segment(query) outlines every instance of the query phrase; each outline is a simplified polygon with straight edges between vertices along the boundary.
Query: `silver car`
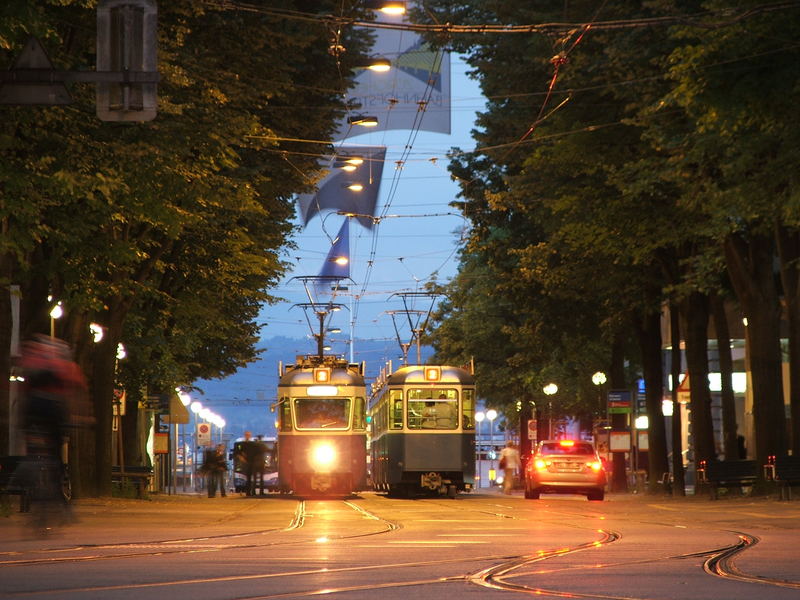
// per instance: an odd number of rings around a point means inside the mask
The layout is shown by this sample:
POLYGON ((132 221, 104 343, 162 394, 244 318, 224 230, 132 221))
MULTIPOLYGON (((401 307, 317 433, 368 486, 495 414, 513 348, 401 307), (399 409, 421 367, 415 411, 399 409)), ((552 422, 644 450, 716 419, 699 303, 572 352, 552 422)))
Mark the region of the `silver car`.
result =
POLYGON ((539 442, 534 454, 527 463, 525 471, 525 498, 538 499, 541 493, 566 493, 585 494, 588 500, 603 501, 606 482, 606 474, 601 460, 591 442, 574 440, 549 440, 539 442))

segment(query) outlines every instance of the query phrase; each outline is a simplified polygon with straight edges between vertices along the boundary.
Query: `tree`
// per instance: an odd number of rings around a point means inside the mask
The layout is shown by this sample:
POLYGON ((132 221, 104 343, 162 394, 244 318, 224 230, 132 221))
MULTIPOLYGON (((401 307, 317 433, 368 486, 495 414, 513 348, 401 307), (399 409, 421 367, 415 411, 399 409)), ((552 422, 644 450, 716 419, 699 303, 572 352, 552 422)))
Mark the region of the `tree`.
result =
MULTIPOLYGON (((362 57, 370 35, 350 29, 337 39, 349 48, 345 56, 330 54, 331 35, 323 21, 287 19, 266 10, 268 3, 249 5, 249 12, 182 1, 159 6, 159 117, 146 124, 99 123, 93 116, 93 89, 75 87, 75 103, 72 107, 10 108, 0 131, 1 218, 6 233, 1 251, 4 282, 19 282, 27 305, 22 324, 26 333, 46 328, 46 295, 63 300, 68 312, 57 333, 71 341, 90 380, 97 422, 96 435, 82 449, 90 479, 82 483, 87 492, 110 492, 111 400, 117 377, 116 348, 121 340, 136 350, 137 358, 122 368, 122 378, 137 396, 144 385, 161 391, 197 378, 224 375, 255 357, 257 306, 274 299, 268 292, 286 268, 277 257, 291 230, 292 194, 311 188, 318 165, 314 152, 328 151, 326 143, 301 144, 282 139, 327 139, 344 113, 342 97, 355 63, 362 57), (106 335, 98 345, 90 345, 88 323, 102 324, 106 335)), ((18 20, 0 30, 0 36, 27 29, 43 36, 60 65, 72 69, 93 64, 93 11, 82 3, 59 0, 27 11, 14 1, 11 14, 18 20)), ((3 59, 15 54, 24 39, 9 39, 3 59)))

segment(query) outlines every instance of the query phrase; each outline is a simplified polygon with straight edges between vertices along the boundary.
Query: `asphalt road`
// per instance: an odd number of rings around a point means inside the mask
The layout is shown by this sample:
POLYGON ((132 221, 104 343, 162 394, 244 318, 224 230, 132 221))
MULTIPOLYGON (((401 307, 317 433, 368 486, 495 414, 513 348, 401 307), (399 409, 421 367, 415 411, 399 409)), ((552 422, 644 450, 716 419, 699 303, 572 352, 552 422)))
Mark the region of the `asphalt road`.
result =
POLYGON ((190 599, 194 600, 296 598, 324 595, 347 599, 472 598, 515 597, 521 593, 550 598, 592 598, 636 600, 800 599, 800 502, 763 498, 684 498, 609 494, 605 502, 589 502, 578 496, 545 496, 539 501, 492 493, 465 495, 451 501, 443 498, 391 499, 379 494, 366 493, 347 499, 319 500, 272 496, 262 498, 179 496, 153 496, 150 500, 90 499, 75 502, 74 521, 41 538, 33 527, 33 515, 15 513, 0 519, 0 598, 85 599, 190 599))

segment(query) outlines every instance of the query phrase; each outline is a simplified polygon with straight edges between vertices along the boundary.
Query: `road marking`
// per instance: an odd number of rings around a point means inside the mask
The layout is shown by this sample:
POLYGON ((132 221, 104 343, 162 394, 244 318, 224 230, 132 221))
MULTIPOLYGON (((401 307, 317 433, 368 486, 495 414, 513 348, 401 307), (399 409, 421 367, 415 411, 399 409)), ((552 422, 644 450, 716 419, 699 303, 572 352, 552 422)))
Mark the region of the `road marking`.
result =
POLYGON ((401 544, 406 545, 411 544, 430 545, 453 544, 485 544, 488 542, 482 541, 461 541, 452 540, 448 541, 388 541, 387 544, 401 544))
POLYGON ((438 534, 439 537, 519 537, 515 534, 501 533, 475 533, 473 534, 438 534))

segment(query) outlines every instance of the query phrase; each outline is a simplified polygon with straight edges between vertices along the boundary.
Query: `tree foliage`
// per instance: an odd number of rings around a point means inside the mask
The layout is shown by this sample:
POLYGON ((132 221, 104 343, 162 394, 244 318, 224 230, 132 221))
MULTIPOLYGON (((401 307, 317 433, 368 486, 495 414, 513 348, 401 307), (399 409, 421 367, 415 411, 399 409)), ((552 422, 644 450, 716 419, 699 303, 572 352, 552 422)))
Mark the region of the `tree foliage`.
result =
MULTIPOLYGON (((432 2, 425 5, 432 22, 507 24, 576 23, 552 30, 553 34, 461 35, 436 40, 464 53, 489 100, 473 134, 479 148, 472 154, 456 153, 450 168, 462 183, 462 211, 473 223, 472 236, 462 258, 467 270, 480 263, 494 304, 514 306, 505 346, 491 356, 491 362, 526 369, 528 381, 539 381, 558 371, 578 404, 591 405, 589 393, 580 394, 581 384, 598 368, 610 369, 611 341, 639 332, 660 335, 649 323, 666 300, 685 300, 713 292, 722 294, 728 272, 744 311, 758 320, 759 336, 751 336, 756 417, 757 458, 786 450, 786 443, 767 430, 783 429, 777 327, 780 308, 772 270, 776 231, 786 250, 785 292, 794 293, 796 281, 796 126, 791 107, 800 76, 795 39, 799 22, 797 7, 769 8, 752 1, 734 11, 725 3, 663 1, 604 4, 581 2, 522 5, 497 2, 432 2), (592 28, 595 22, 622 22, 645 17, 664 18, 660 27, 592 28)), ((473 333, 466 327, 448 328, 450 304, 442 306, 440 328, 431 336, 445 359, 457 348, 470 348, 473 333)), ((478 326, 483 300, 473 297, 462 302, 457 321, 478 326)), ((648 388, 662 389, 664 377, 656 360, 646 360, 653 372, 644 372, 648 388)), ((468 289, 460 277, 452 283, 452 297, 463 298, 468 289)), ((651 422, 661 421, 657 403, 648 401, 651 422)), ((715 449, 703 446, 700 458, 714 458, 715 449)), ((696 408, 698 415, 705 401, 698 390, 696 408)), ((710 418, 699 433, 710 437, 710 418)), ((626 354, 635 368, 638 351, 626 354)))
MULTIPOLYGON (((348 49, 344 55, 328 52, 334 35, 323 23, 280 18, 265 8, 275 8, 274 3, 251 3, 247 11, 188 1, 159 3, 159 117, 148 123, 104 123, 95 119, 93 86, 73 85, 74 104, 60 107, 4 107, 0 136, 0 222, 3 228, 0 255, 2 285, 20 284, 24 300, 23 334, 47 330, 48 295, 63 302, 67 313, 57 332, 74 344, 91 382, 96 416, 97 486, 108 492, 110 465, 110 408, 115 376, 115 347, 119 341, 126 344, 131 360, 121 362, 120 376, 133 400, 202 378, 222 377, 255 358, 260 325, 255 320, 261 305, 275 300, 270 291, 286 268, 280 257, 291 233, 292 195, 311 189, 318 169, 317 156, 329 147, 283 140, 328 140, 344 110, 342 95, 370 37, 365 32, 349 30, 336 39, 348 49), (98 322, 107 335, 99 345, 89 345, 88 323, 98 322)), ((29 33, 38 35, 58 67, 72 70, 94 68, 95 2, 54 0, 31 7, 27 1, 5 3, 0 35, 0 60, 11 63, 29 33)), ((285 10, 309 10, 308 2, 282 2, 285 10)), ((315 3, 314 10, 335 10, 338 2, 315 3)))

